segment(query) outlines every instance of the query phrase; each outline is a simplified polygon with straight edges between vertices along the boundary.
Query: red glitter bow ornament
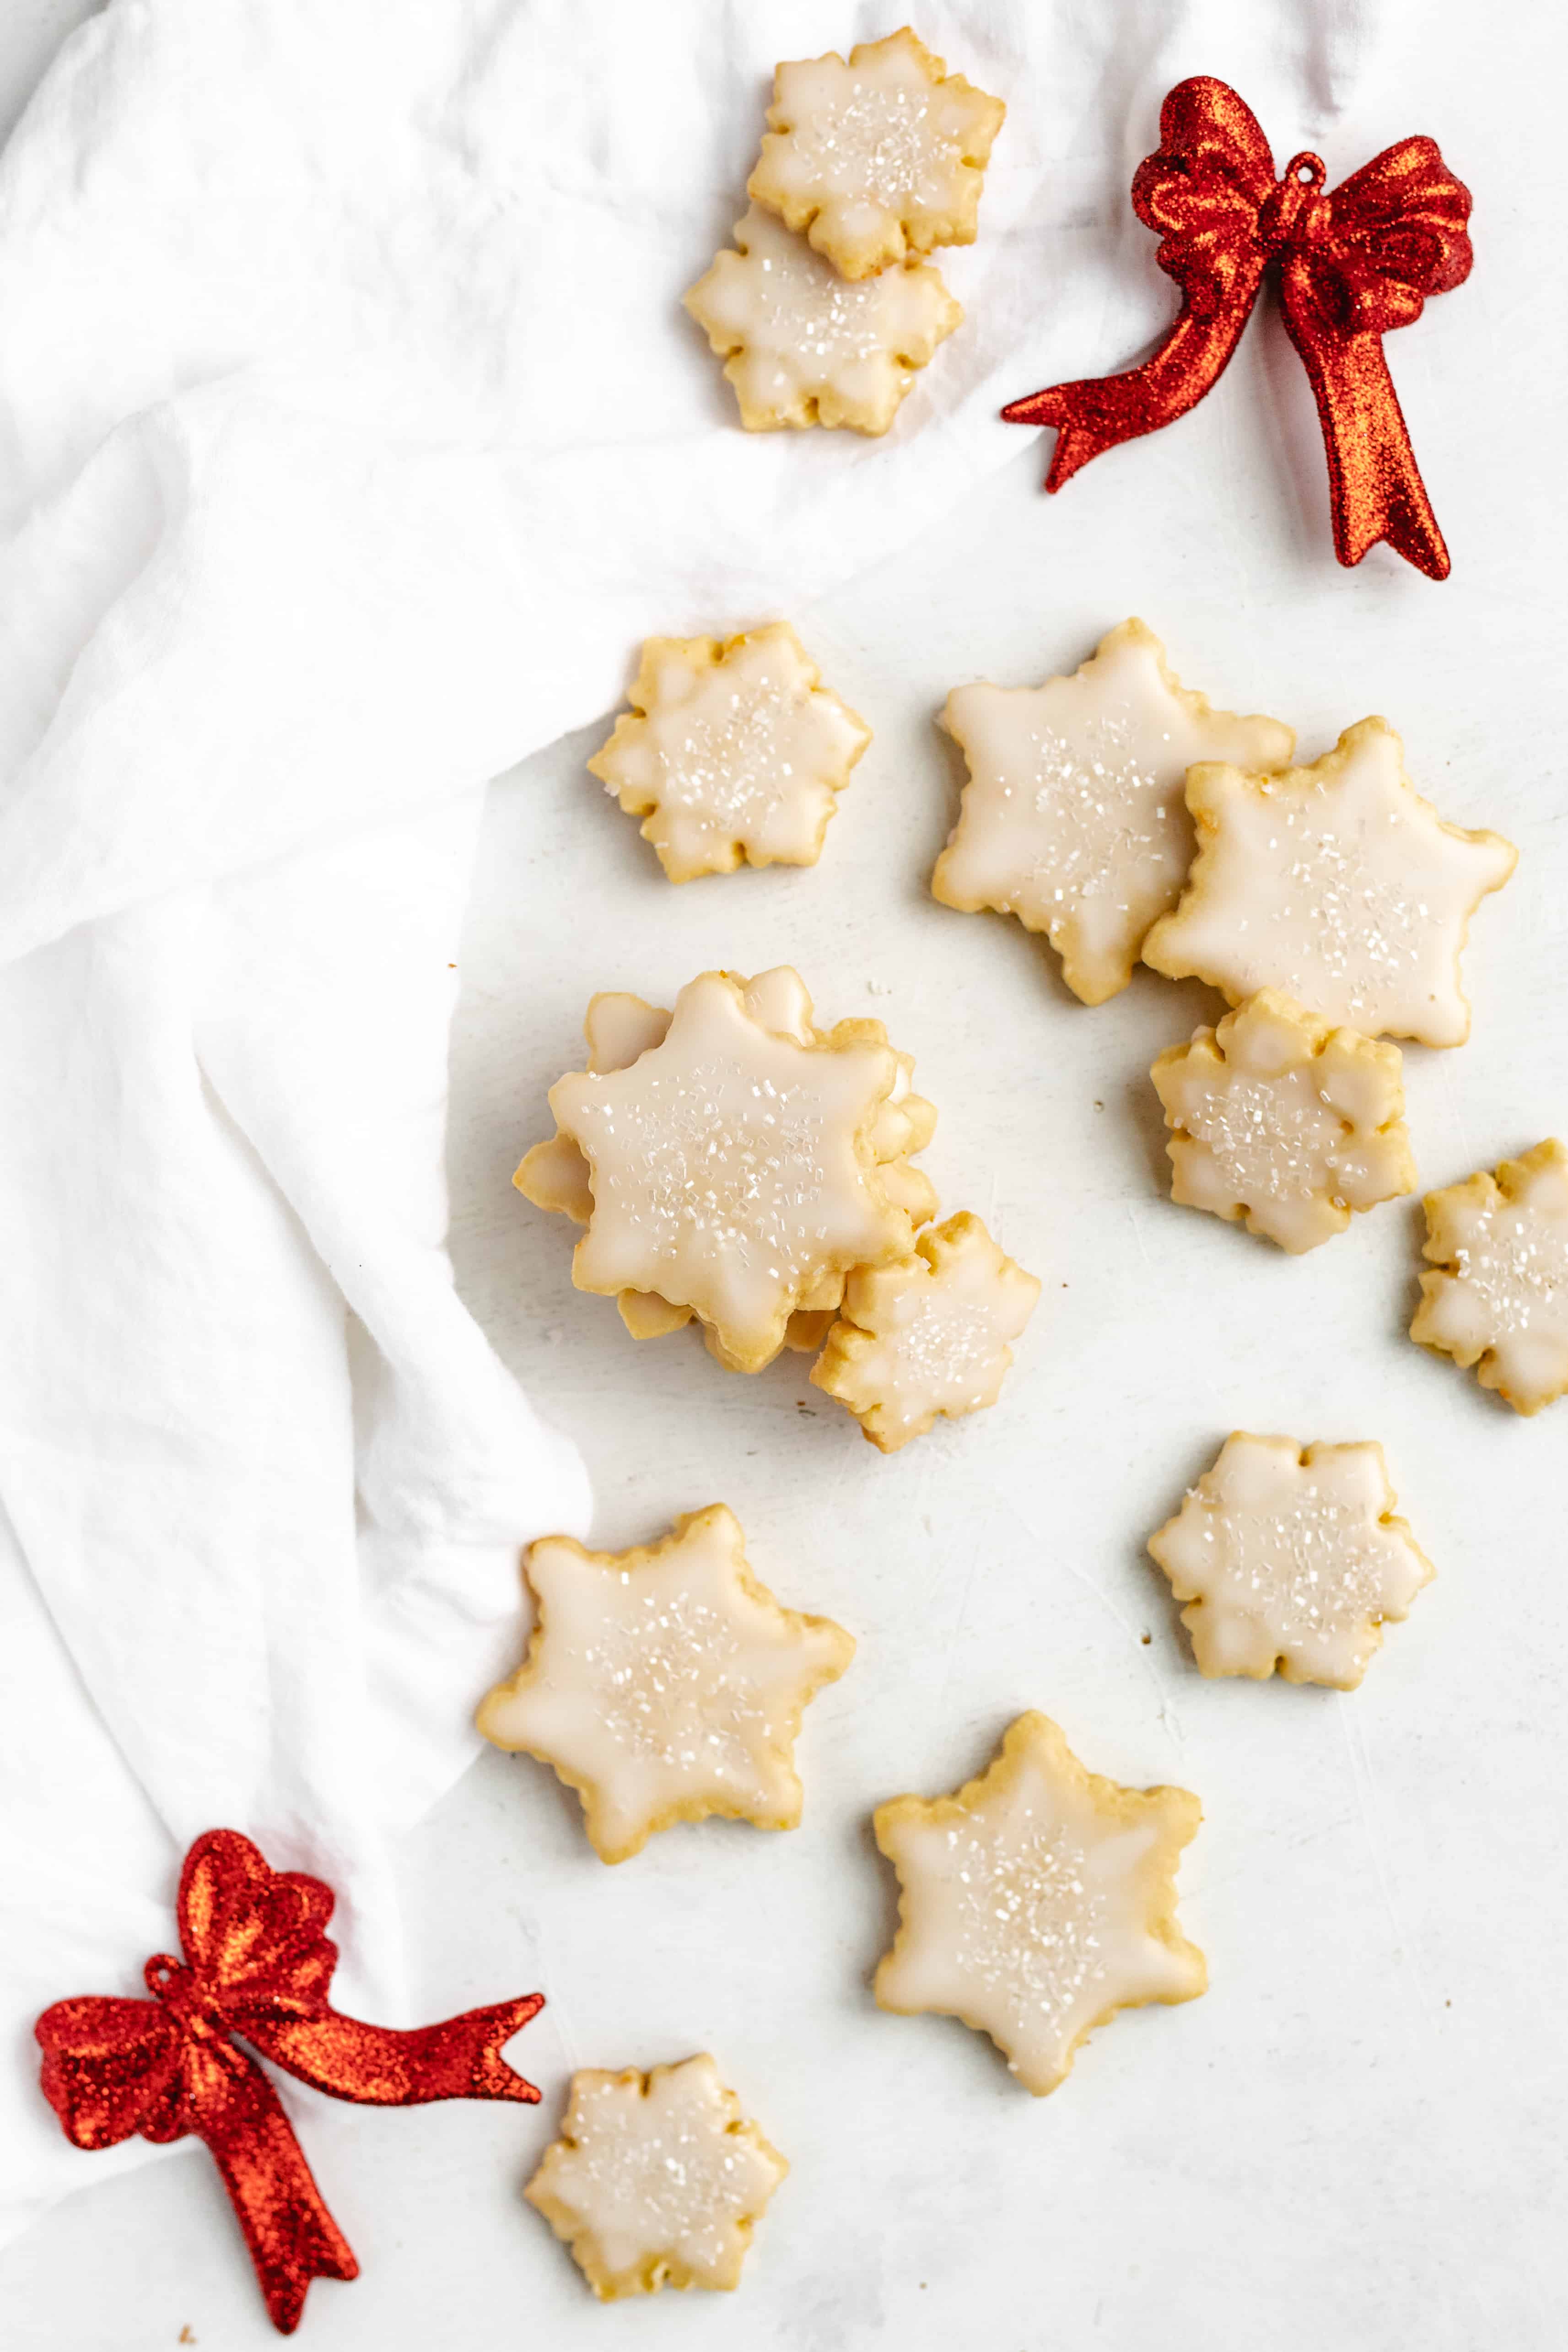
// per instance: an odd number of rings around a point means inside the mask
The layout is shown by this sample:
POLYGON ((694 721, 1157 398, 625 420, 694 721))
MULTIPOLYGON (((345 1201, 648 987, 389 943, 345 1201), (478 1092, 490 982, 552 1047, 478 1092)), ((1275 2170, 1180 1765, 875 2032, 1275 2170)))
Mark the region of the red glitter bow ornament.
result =
POLYGON ((1448 172, 1434 141, 1420 135, 1396 142, 1327 194, 1325 166, 1316 154, 1298 153, 1276 180, 1270 149, 1252 111, 1230 87, 1207 75, 1177 84, 1161 107, 1161 150, 1140 163, 1131 191, 1137 216, 1162 236, 1158 264, 1183 289, 1180 315, 1145 363, 1120 375, 1059 384, 1004 407, 1004 420, 1059 428, 1046 488, 1055 492, 1082 465, 1114 444, 1157 430, 1197 404, 1218 379, 1237 346, 1269 262, 1278 260, 1284 321, 1313 388, 1327 451, 1336 551, 1341 563, 1354 566, 1380 538, 1430 577, 1447 577, 1450 560, 1418 471, 1382 349, 1382 334, 1416 320, 1427 298, 1460 285, 1471 268, 1469 190, 1448 172))
POLYGON ((85 2150, 106 2147, 137 2134, 159 2143, 195 2133, 211 2150, 241 2224, 275 2327, 286 2335, 296 2329, 313 2277, 355 2278, 359 2265, 327 2208, 267 2077, 231 2037, 238 2035, 294 2076, 329 2095, 363 2105, 406 2105, 457 2097, 538 2102, 540 2092, 503 2063, 500 2049, 544 2004, 538 1993, 407 2032, 365 2024, 334 2011, 328 1998, 339 1952, 323 1932, 335 1903, 331 1888, 310 1874, 272 1872, 256 1846, 237 1832, 218 1829, 197 1838, 185 1857, 177 1902, 183 1960, 159 1953, 144 1968, 151 2001, 87 1996, 54 2003, 37 2021, 42 2087, 68 2137, 85 2150))

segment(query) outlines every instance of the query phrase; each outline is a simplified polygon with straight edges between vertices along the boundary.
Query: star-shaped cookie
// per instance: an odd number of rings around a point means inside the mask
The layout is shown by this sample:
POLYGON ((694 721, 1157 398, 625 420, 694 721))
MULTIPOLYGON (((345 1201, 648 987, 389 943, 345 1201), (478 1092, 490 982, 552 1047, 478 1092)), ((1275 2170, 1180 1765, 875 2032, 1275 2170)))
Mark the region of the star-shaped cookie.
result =
POLYGON ((963 311, 935 268, 913 260, 852 285, 771 214, 754 205, 733 231, 735 249, 723 251, 684 298, 685 306, 726 362, 723 373, 736 392, 744 429, 754 432, 784 428, 847 427, 873 437, 887 432, 915 377, 962 320, 963 311))
POLYGON ((560 2137, 548 2150, 523 2193, 567 2244, 595 2294, 604 2301, 655 2292, 666 2285, 730 2290, 737 2286, 754 2228, 789 2167, 755 2125, 743 2120, 737 2098, 724 2085, 713 2057, 705 2053, 648 2072, 582 2070, 574 2074, 560 2137))
POLYGON ((1521 1158, 1428 1195, 1424 1203, 1428 1232, 1423 1253, 1435 1265, 1421 1275, 1422 1299, 1409 1330, 1413 1339, 1453 1358, 1463 1368, 1478 1367, 1478 1379, 1521 1413, 1528 1416, 1568 1392, 1568 1150, 1550 1138, 1521 1158))
POLYGON ((988 1769, 953 1795, 928 1801, 906 1795, 880 1807, 874 1817, 875 1839, 901 1879, 900 1930, 875 1975, 875 1999, 885 2011, 947 2014, 990 2036, 1027 2090, 1043 2095, 1063 2081, 1086 2034, 1124 2006, 1186 2001, 1207 1989, 1206 1961, 1176 1927, 1175 1877, 1180 1853, 1202 1821, 1197 1798, 1176 1787, 1132 1790, 1084 1770, 1051 1719, 1031 1712, 1014 1721, 988 1769))
POLYGON ((588 765, 629 813, 645 818, 641 829, 673 882, 776 863, 808 866, 817 861, 838 793, 871 740, 870 728, 821 680, 792 627, 781 623, 729 638, 649 639, 629 698, 632 707, 588 765))
POLYGON ((1396 1047, 1318 1020, 1281 992, 1268 990, 1156 1058, 1150 1072, 1171 1130, 1172 1200, 1236 1222, 1292 1254, 1310 1250, 1347 1227, 1353 1213, 1412 1192, 1416 1178, 1405 1119, 1401 1055, 1396 1047))
POLYGON ((1267 1679, 1278 1669, 1286 1680, 1354 1690, 1382 1640, 1382 1624, 1405 1618, 1416 1595, 1436 1572, 1399 1517, 1381 1446, 1374 1442, 1301 1447, 1290 1438, 1234 1433, 1174 1517, 1149 1538, 1148 1549, 1172 1584, 1202 1675, 1267 1679))
POLYGON ((847 1279, 841 1319, 834 1321, 810 1381, 856 1413, 866 1437, 886 1454, 929 1430, 937 1415, 960 1417, 994 1403, 1013 1357, 1009 1342, 1019 1338, 1038 1301, 1040 1283, 1001 1252, 977 1217, 964 1212, 916 1240, 915 1255, 874 1271, 857 1271, 847 1279))
POLYGON ((1470 1012, 1460 988, 1459 959, 1470 917, 1483 897, 1506 883, 1518 858, 1514 847, 1496 834, 1451 826, 1416 793, 1404 772, 1401 740, 1383 719, 1371 717, 1343 731, 1335 750, 1307 767, 1263 776, 1237 766, 1202 765, 1188 772, 1186 795, 1198 832, 1199 851, 1179 906, 1154 926, 1144 945, 1144 961, 1170 977, 1196 976, 1220 989, 1233 1005, 1266 987, 1281 988, 1320 1016, 1374 1036, 1388 1034, 1448 1047, 1466 1042, 1470 1012))
POLYGON ((546 1761, 582 1798, 588 1837, 603 1862, 617 1863, 635 1854, 657 1829, 716 1814, 780 1830, 798 1824, 803 1797, 792 1754, 805 1705, 850 1664, 854 1641, 835 1622, 784 1609, 749 1572, 740 1525, 727 1507, 715 1506, 677 1519, 673 1534, 651 1547, 619 1554, 593 1554, 568 1537, 547 1538, 529 1548, 525 1570, 538 1612, 522 1668, 486 1696, 477 1713, 478 1728, 494 1745, 546 1761))
POLYGON ((942 722, 964 751, 968 770, 958 820, 931 877, 933 896, 956 909, 1012 913, 1031 931, 1044 933, 1061 958, 1065 983, 1087 1004, 1100 1003, 1126 986, 1151 924, 1176 903, 1194 850, 1193 828, 1181 789, 1186 770, 1194 761, 1225 760, 1260 769, 1282 766, 1293 754, 1294 734, 1275 719, 1219 711, 1175 677, 1159 641, 1140 620, 1129 619, 1109 634, 1078 671, 1026 689, 983 683, 958 688, 948 696, 942 722))
POLYGON ((849 1270, 909 1254, 915 1221, 935 1213, 935 1194, 904 1156, 928 1139, 934 1113, 909 1087, 910 1060, 890 1048, 880 1023, 849 1022, 825 1032, 810 1026, 810 1003, 797 974, 784 966, 754 981, 708 972, 684 990, 671 1016, 630 998, 650 1040, 627 1066, 566 1076, 549 1092, 559 1136, 527 1154, 513 1181, 528 1196, 587 1223, 572 1264, 576 1286, 596 1293, 657 1298, 668 1329, 695 1311, 718 1360, 735 1370, 758 1370, 784 1346, 793 1314, 835 1307, 849 1270), (571 1154, 587 1164, 586 1185, 571 1154))
POLYGON ((986 163, 1007 111, 1004 103, 954 74, 906 26, 880 40, 855 46, 847 63, 838 53, 779 65, 759 159, 747 183, 747 194, 800 232, 849 280, 863 280, 913 252, 973 242, 986 163))

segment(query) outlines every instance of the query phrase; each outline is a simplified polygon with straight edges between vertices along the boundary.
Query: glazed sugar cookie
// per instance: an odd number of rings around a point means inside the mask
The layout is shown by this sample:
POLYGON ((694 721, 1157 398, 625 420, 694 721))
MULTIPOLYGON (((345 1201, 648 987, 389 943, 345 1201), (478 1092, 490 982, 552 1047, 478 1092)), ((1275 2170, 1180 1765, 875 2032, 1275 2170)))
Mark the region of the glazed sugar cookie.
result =
POLYGON ((986 163, 1007 111, 1004 104, 946 69, 907 26, 886 37, 853 47, 847 64, 838 54, 779 65, 758 162, 747 183, 747 194, 778 214, 851 280, 862 280, 913 252, 926 253, 938 245, 973 243, 986 163))
POLYGON ((968 770, 959 817, 931 877, 933 896, 957 910, 1012 913, 1031 931, 1043 932, 1061 957, 1065 983, 1086 1003, 1100 1003, 1126 986, 1150 924, 1176 903, 1194 851, 1193 828, 1181 791, 1186 770, 1195 761, 1228 760, 1260 770, 1284 765, 1293 753, 1293 732, 1274 719, 1218 711, 1170 672, 1159 640, 1137 619, 1114 628, 1079 670, 1030 689, 973 684, 949 694, 941 722, 962 748, 968 770))
POLYGON ((785 1610, 748 1570, 741 1528, 727 1507, 717 1505, 677 1519, 673 1534, 653 1547, 615 1554, 594 1554, 564 1536, 532 1545, 525 1569, 538 1613, 523 1667, 483 1700, 476 1719, 481 1734, 499 1748, 527 1752, 548 1764, 582 1798, 588 1836, 603 1862, 618 1863, 639 1852, 650 1835, 672 1823, 721 1815, 779 1830, 798 1824, 803 1797, 792 1754, 804 1706, 850 1664, 853 1639, 833 1622, 785 1610))
POLYGON ((1413 1191, 1415 1173, 1405 1116, 1399 1049, 1317 1020, 1282 993, 1270 989, 1249 1000, 1213 1028, 1200 1027, 1188 1044, 1166 1050, 1150 1071, 1171 1129, 1172 1199, 1232 1220, 1294 1254, 1307 1251, 1348 1227, 1352 1214, 1413 1191))
POLYGON ((1354 1690, 1380 1643, 1383 1622, 1404 1620, 1415 1597, 1435 1572, 1399 1517, 1381 1446, 1371 1443, 1299 1446, 1291 1439, 1235 1433, 1174 1517, 1149 1538, 1148 1549, 1172 1584, 1202 1675, 1267 1679, 1278 1669, 1287 1680, 1354 1690))
POLYGON ((1015 1720, 988 1770, 951 1796, 929 1801, 905 1795, 882 1806, 874 1816, 875 1839, 901 1879, 900 1930, 876 1971, 875 1998, 889 2011, 951 2015, 990 2036, 1027 2090, 1044 2095, 1064 2080, 1082 2041, 1122 2007, 1189 2000, 1207 1989, 1206 1961, 1176 1926, 1175 1874, 1180 1854, 1202 1820, 1197 1798, 1176 1787, 1132 1790, 1084 1770, 1048 1717, 1032 1712, 1015 1720))
POLYGON ((737 2098, 723 2084, 714 2059, 705 2053, 647 2073, 582 2070, 574 2074, 561 2136, 548 2150, 523 2193, 567 2244, 595 2294, 604 2301, 655 2292, 664 2286, 735 2289, 754 2228, 789 2168, 754 2124, 743 2121, 737 2098))
POLYGON ((1168 977, 1201 977, 1236 1003, 1266 987, 1279 987, 1332 1023, 1446 1046, 1466 1042, 1470 1013, 1460 988, 1459 959, 1470 916, 1483 897, 1506 883, 1518 858, 1513 846, 1490 831, 1468 832, 1444 823, 1405 775, 1400 739, 1384 719, 1370 717, 1344 731, 1335 750, 1310 766, 1267 777, 1233 766, 1197 766, 1186 777, 1186 801, 1197 825, 1199 851, 1180 905, 1155 925, 1144 945, 1144 961, 1168 977))
POLYGON ((1478 1378, 1522 1414, 1531 1415, 1568 1391, 1568 1150, 1551 1138, 1518 1160, 1428 1195, 1424 1204, 1428 1230, 1423 1254, 1436 1265, 1421 1276, 1422 1298, 1409 1336, 1467 1368, 1479 1365, 1478 1378))
POLYGON ((792 1318, 836 1308, 850 1269, 908 1255, 915 1225, 936 1213, 936 1194, 907 1157, 930 1139, 936 1112, 911 1087, 912 1060, 891 1048, 880 1023, 850 1022, 826 1032, 812 1026, 810 1000, 796 972, 783 966, 752 980, 710 972, 684 991, 673 1016, 633 997, 599 996, 589 1010, 590 1070, 561 1080, 549 1095, 559 1131, 525 1155, 513 1181, 537 1204, 570 1214, 589 1229, 573 1259, 578 1287, 614 1295, 633 1334, 649 1337, 698 1316, 716 1358, 734 1370, 758 1370, 799 1333, 792 1318))
POLYGON ((754 205, 734 231, 735 251, 723 251, 683 299, 721 357, 747 431, 841 425, 874 436, 887 432, 915 377, 962 320, 963 311, 935 268, 911 261, 860 284, 850 284, 771 215, 754 205))
POLYGON ((958 1417, 995 1403, 1013 1356, 1009 1342, 1019 1336, 1037 1303, 1041 1285, 1001 1252, 978 1219, 963 1212, 917 1240, 915 1255, 890 1266, 852 1274, 846 1284, 841 1320, 834 1321, 810 1380, 859 1417, 865 1437, 887 1454, 930 1429, 937 1415, 958 1417))
POLYGON ((806 866, 816 862, 839 791, 871 740, 871 731, 838 696, 820 685, 820 674, 788 624, 778 624, 726 640, 654 638, 646 642, 630 697, 633 714, 620 717, 609 740, 587 764, 630 814, 644 817, 641 830, 673 882, 777 862, 806 866))

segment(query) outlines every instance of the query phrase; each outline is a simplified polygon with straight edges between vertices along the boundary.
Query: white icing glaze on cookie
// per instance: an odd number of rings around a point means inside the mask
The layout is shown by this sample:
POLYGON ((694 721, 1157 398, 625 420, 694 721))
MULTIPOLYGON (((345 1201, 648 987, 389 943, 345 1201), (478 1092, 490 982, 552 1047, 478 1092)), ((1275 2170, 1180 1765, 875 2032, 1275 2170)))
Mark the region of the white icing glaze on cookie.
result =
POLYGON ((914 262, 897 266, 874 278, 852 285, 769 213, 754 205, 734 231, 736 251, 723 251, 683 299, 716 352, 726 357, 725 378, 734 386, 747 431, 843 425, 873 436, 887 431, 916 373, 960 322, 963 313, 935 268, 914 262))
POLYGON ((590 1160, 593 1212, 573 1259, 576 1286, 594 1292, 649 1291, 697 1312, 737 1369, 760 1369, 780 1348, 789 1318, 823 1275, 906 1255, 914 1237, 908 1216, 887 1199, 869 1141, 879 1108, 895 1086, 899 1063, 876 1024, 844 1024, 808 1047, 758 1024, 734 978, 708 972, 682 991, 664 1040, 622 1073, 574 1073, 557 1082, 549 1097, 559 1125, 590 1160))
POLYGON ((1001 1252, 978 1219, 962 1212, 917 1241, 915 1255, 889 1267, 851 1275, 845 1286, 842 1319, 834 1324, 810 1380, 857 1414, 867 1438, 888 1453, 929 1429, 938 1415, 959 1417, 994 1403, 1013 1355, 1008 1343, 1019 1336, 1039 1299, 1040 1284, 1001 1252))
POLYGON ((1144 961, 1170 977, 1200 976, 1237 1003, 1268 986, 1281 989, 1325 1019, 1375 1034, 1412 1037, 1437 1046, 1464 1043, 1470 1015, 1459 984, 1459 958, 1469 919, 1483 896, 1501 887, 1512 872, 1518 854, 1500 835, 1448 825, 1417 795, 1404 772, 1400 740, 1383 719, 1373 717, 1344 731, 1334 751, 1308 767, 1263 777, 1233 766, 1196 767, 1186 780, 1186 800, 1198 827, 1199 851, 1178 908, 1155 925, 1144 945, 1144 961))
POLYGON ((1436 1266, 1421 1275, 1422 1300, 1410 1328, 1413 1339, 1451 1357, 1523 1414, 1530 1415, 1568 1391, 1568 1150, 1550 1138, 1520 1159, 1427 1196, 1425 1255, 1436 1266))
POLYGON ((1415 1173, 1405 1116, 1399 1049, 1320 1022, 1280 992, 1265 991, 1183 1045, 1163 1052, 1150 1070, 1171 1130, 1172 1199, 1236 1221, 1293 1254, 1311 1249, 1348 1226, 1352 1213, 1413 1191, 1415 1173))
POLYGON ((724 641, 712 638, 648 640, 630 697, 633 715, 623 716, 589 765, 627 813, 644 816, 642 829, 672 881, 732 871, 742 863, 811 865, 819 855, 837 794, 871 739, 871 731, 838 696, 826 689, 791 627, 778 624, 724 641))
POLYGON ((954 74, 906 26, 881 40, 856 46, 847 62, 836 53, 779 65, 758 162, 747 184, 747 194, 778 213, 851 280, 863 280, 913 252, 927 252, 936 245, 973 242, 985 166, 1006 112, 1003 103, 954 74))
POLYGON ((1300 1447, 1291 1439, 1235 1433, 1172 1519, 1150 1537, 1148 1549, 1172 1583, 1203 1675, 1267 1679, 1278 1669, 1287 1680, 1354 1689, 1381 1643, 1383 1622, 1402 1620, 1434 1570, 1398 1517, 1381 1446, 1374 1443, 1300 1447))
POLYGON ((755 2126, 742 2120, 738 2100, 723 2084, 713 2058, 704 2053, 647 2073, 582 2070, 575 2074, 560 2137, 550 2146, 524 2193, 570 2246, 595 2294, 606 2300, 656 2291, 664 2285, 735 2288, 754 2227, 789 2168, 755 2126))
POLYGON ((538 1757, 582 1796, 589 1837, 603 1861, 619 1862, 638 1852, 657 1828, 716 1813, 779 1829, 796 1825, 803 1798, 792 1755, 803 1707, 851 1662, 854 1642, 832 1622, 784 1610, 749 1573, 739 1524, 727 1508, 718 1505, 678 1519, 674 1533, 658 1545, 617 1555, 591 1554, 570 1538, 549 1538, 530 1547, 526 1571, 540 1612, 524 1665, 481 1703, 477 1727, 495 1745, 538 1757))
POLYGON ((1134 618, 1113 631, 1078 670, 1030 689, 974 684, 949 694, 942 721, 964 751, 969 772, 956 824, 932 876, 933 895, 963 911, 994 910, 1017 916, 1030 931, 1044 932, 1062 959, 1065 982, 1084 1003, 1099 1003, 1126 985, 1151 923, 1177 902, 1195 845, 1182 786, 1189 764, 1222 759, 1261 769, 1284 765, 1294 751, 1292 731, 1271 719, 1221 712, 1175 677, 1153 633, 1134 618))
POLYGON ((902 1882, 899 1936, 876 1971, 875 1998, 884 2010, 953 2015, 992 2038, 1024 2086, 1041 2095, 1061 2083, 1084 2036, 1123 2006, 1187 2000, 1206 1990, 1204 1958, 1176 1928, 1174 1877, 1180 1851, 1196 1832, 1202 1811, 1190 1792, 1167 1786, 1135 1791, 1085 1771, 1049 1718, 1030 1713, 1015 1720, 988 1770, 951 1797, 929 1801, 904 1796, 881 1807, 873 1819, 877 1842, 902 1882))

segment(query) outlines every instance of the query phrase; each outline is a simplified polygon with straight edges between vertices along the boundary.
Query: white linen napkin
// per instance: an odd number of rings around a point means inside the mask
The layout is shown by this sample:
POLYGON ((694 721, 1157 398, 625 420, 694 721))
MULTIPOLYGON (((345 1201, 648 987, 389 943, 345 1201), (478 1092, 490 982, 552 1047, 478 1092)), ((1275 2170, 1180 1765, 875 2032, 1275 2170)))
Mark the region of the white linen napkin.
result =
POLYGON ((37 2093, 31 2017, 63 1994, 138 1990, 141 1958, 167 1944, 177 1856, 196 1831, 226 1823, 340 1888, 344 2003, 395 2018, 403 2000, 386 1851, 470 1758, 472 1702, 515 1637, 517 1545, 541 1529, 586 1526, 584 1473, 510 1381, 455 1297, 442 1243, 445 1036, 473 831, 485 780, 615 702, 644 632, 732 629, 779 614, 890 551, 1022 446, 995 411, 1043 382, 1126 363, 1175 306, 1126 193, 1169 84, 1197 69, 1233 79, 1286 153, 1345 112, 1356 160, 1403 129, 1357 120, 1395 3, 925 0, 916 29, 956 68, 1009 100, 973 249, 936 257, 968 313, 880 444, 846 434, 743 436, 716 363, 677 301, 739 215, 773 62, 890 31, 900 11, 813 0, 117 0, 67 44, 0 163, 0 1903, 7 2097, 0 2119, 0 2230, 106 2167, 71 2151, 37 2093))

